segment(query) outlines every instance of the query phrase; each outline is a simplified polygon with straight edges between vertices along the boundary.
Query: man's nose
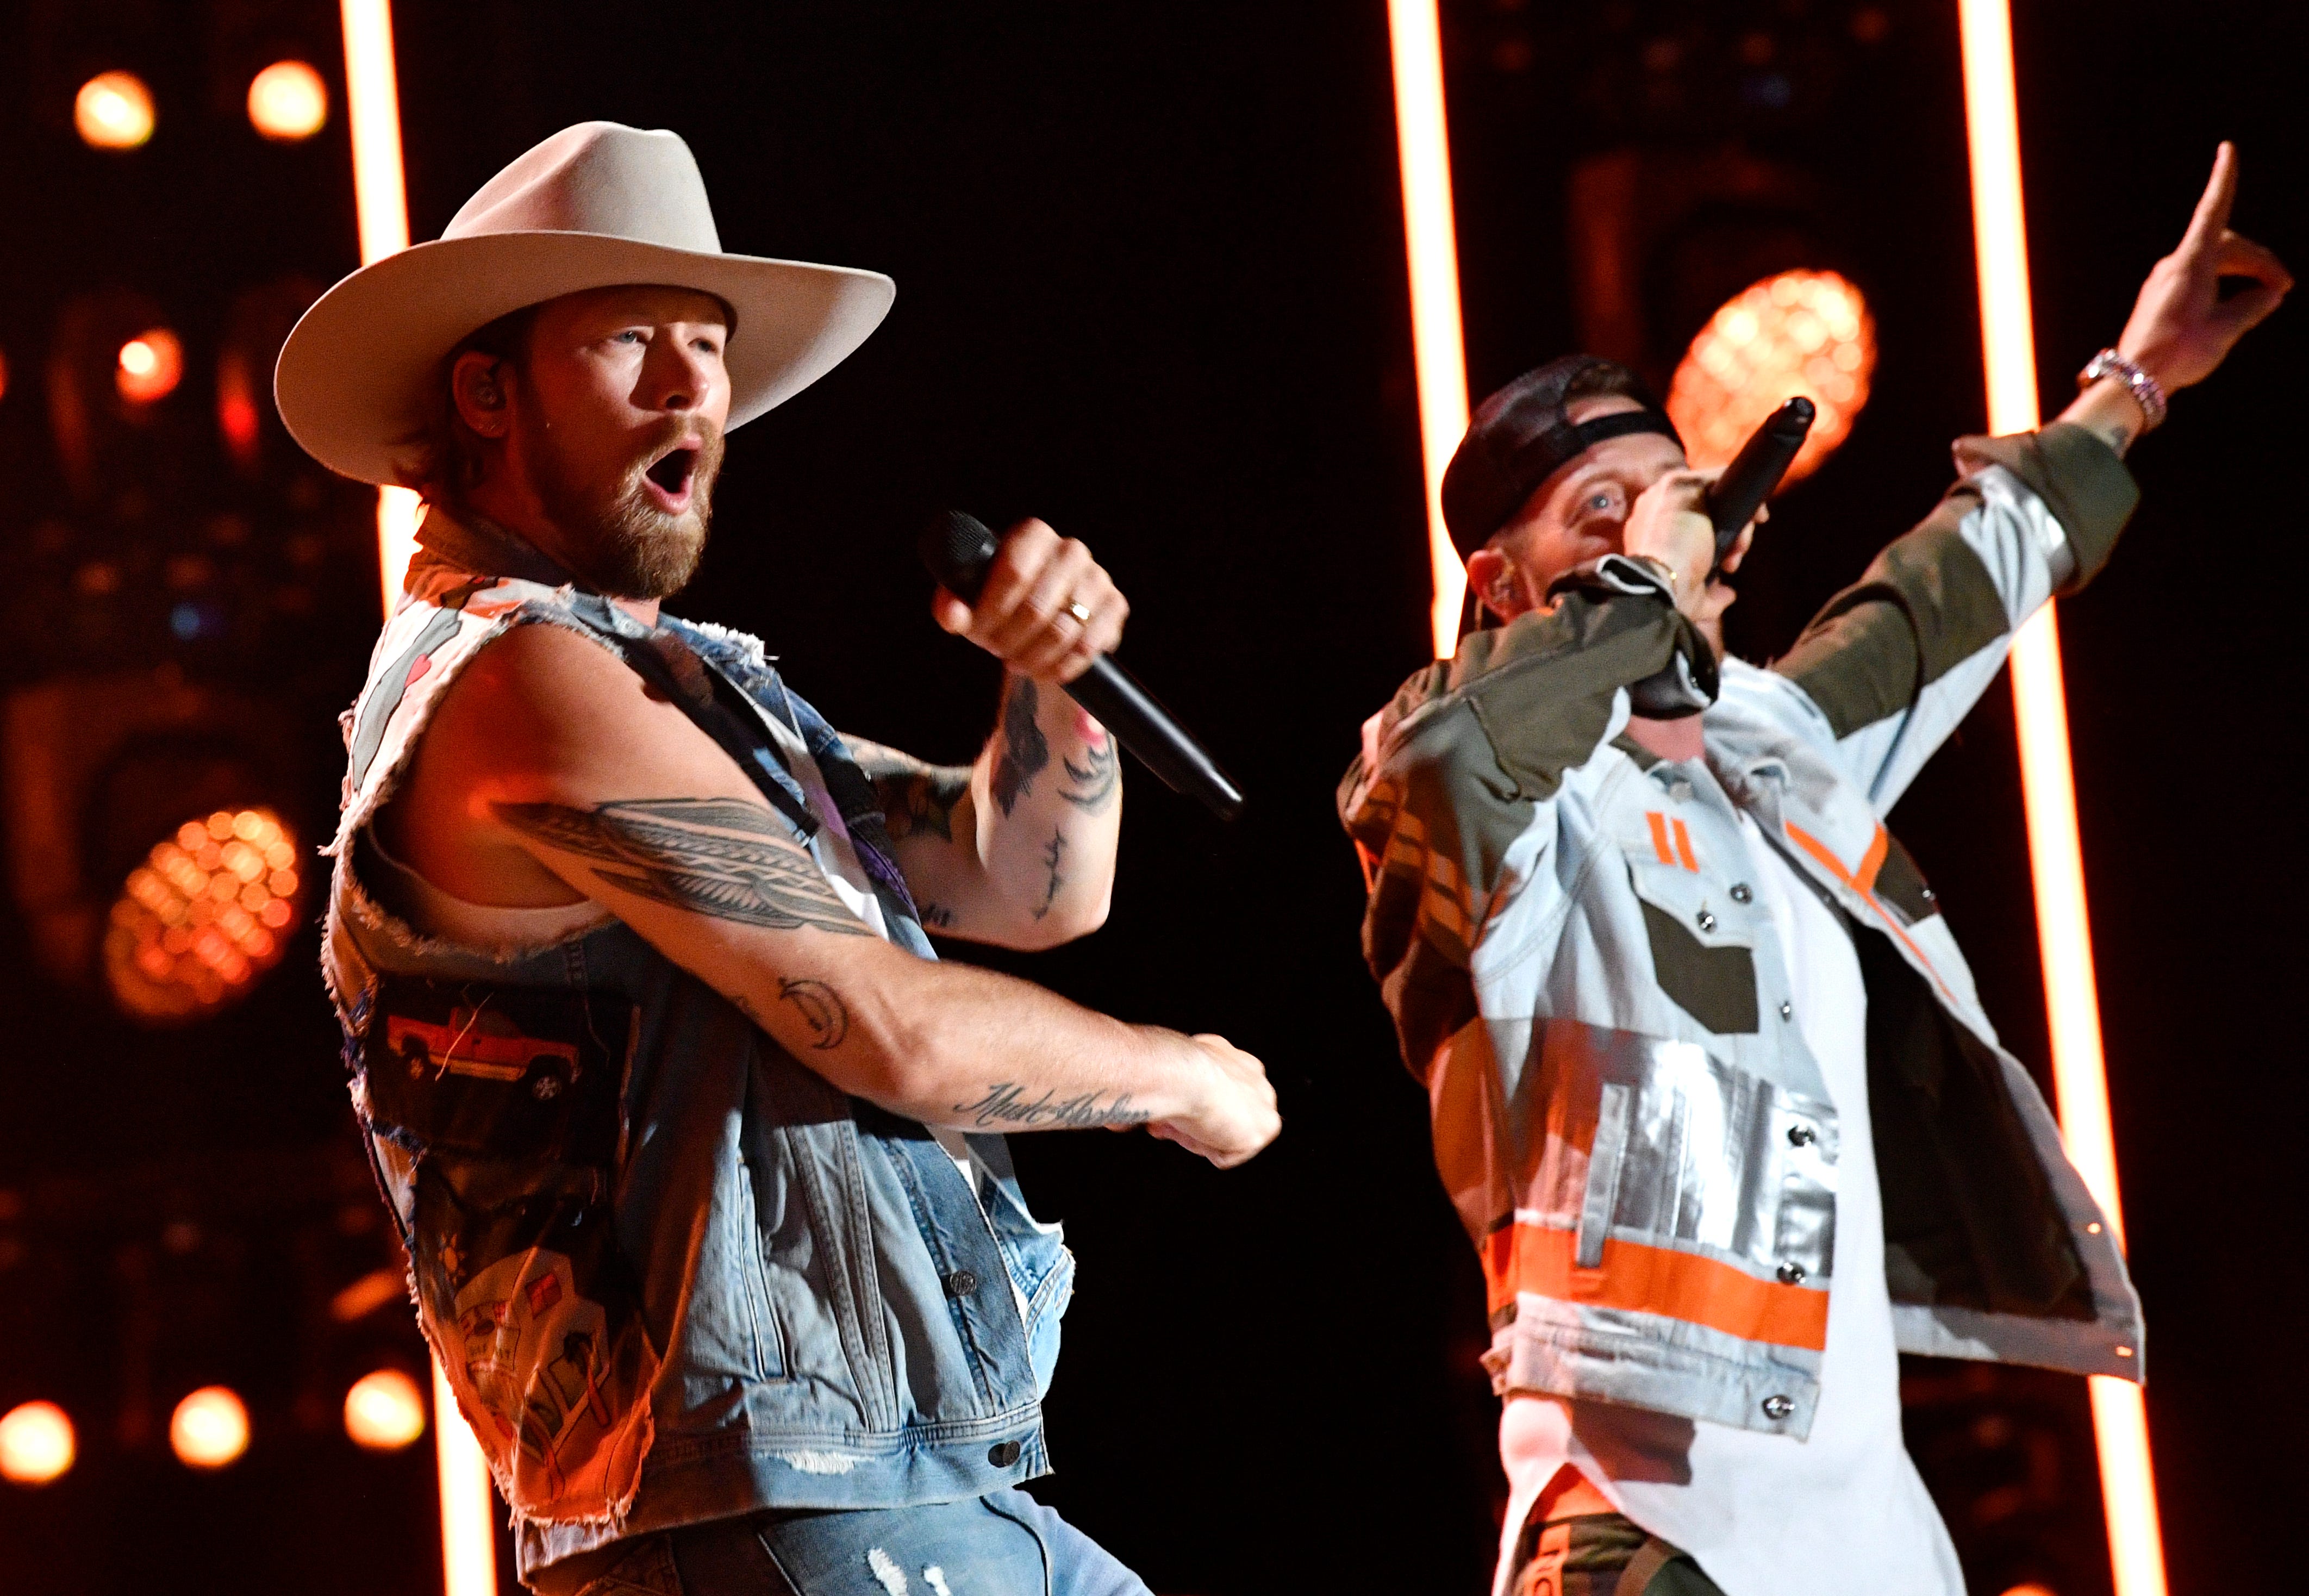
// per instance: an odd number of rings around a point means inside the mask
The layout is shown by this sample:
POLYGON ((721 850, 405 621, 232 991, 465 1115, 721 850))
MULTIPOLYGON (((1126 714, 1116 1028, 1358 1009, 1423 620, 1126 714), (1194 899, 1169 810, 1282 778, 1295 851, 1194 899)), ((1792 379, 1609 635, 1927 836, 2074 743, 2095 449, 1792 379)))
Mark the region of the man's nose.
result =
POLYGON ((711 396, 714 372, 699 351, 667 339, 654 342, 643 372, 644 391, 637 398, 644 408, 673 412, 686 412, 704 407, 711 396))

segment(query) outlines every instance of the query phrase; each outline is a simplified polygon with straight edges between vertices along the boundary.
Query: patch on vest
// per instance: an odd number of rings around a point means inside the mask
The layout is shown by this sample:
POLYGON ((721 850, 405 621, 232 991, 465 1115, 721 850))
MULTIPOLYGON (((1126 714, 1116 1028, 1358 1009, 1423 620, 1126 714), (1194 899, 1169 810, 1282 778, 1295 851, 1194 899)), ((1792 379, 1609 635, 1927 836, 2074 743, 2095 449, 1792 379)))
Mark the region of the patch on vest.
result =
POLYGON ((596 993, 384 976, 370 1011, 363 1059, 369 1128, 416 1154, 413 1271, 422 1320, 510 1505, 525 1520, 612 1522, 629 1506, 653 1434, 647 1396, 660 1360, 640 1314, 636 1273, 616 1249, 613 1206, 623 1080, 636 1023, 633 1005, 596 993))

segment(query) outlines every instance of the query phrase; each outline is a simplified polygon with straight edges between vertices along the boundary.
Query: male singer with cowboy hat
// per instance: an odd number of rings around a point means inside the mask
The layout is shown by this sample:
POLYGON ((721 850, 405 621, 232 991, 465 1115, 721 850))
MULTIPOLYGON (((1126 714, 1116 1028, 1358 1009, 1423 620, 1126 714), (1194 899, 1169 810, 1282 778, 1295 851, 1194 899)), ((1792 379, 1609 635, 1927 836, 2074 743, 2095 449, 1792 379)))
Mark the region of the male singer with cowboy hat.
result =
POLYGON ((1475 595, 1501 623, 1412 679, 1370 724, 1340 804, 1372 880, 1363 937, 1409 1065, 1429 1089, 1437 1164, 1484 1265, 1509 1502, 1494 1590, 1501 1596, 1962 1596, 1950 1540, 1901 1444, 1898 1350, 2140 1377, 2140 1314, 2121 1255, 2026 1070, 2000 1046, 1937 898, 1883 821, 1907 785, 1999 672, 2014 630, 2054 594, 2076 592, 2105 564, 2138 495, 2122 457, 2291 287, 2274 256, 2227 229, 2236 161, 2225 144, 2185 239, 2151 273, 2116 344, 2088 364, 2080 399, 2041 432, 1958 443, 1959 481, 1929 517, 1888 547, 1769 671, 1722 659, 1715 534, 1673 426, 1626 368, 1576 355, 1526 374, 1482 404, 1443 481, 1442 506, 1475 595))
POLYGON ((1146 1589, 1124 1566, 1016 1488, 1048 1470, 1041 1419, 1074 1260, 1023 1202, 1003 1132, 1142 1125, 1224 1168, 1254 1156, 1280 1125, 1260 1063, 1220 1040, 1110 1020, 1019 980, 935 960, 923 932, 1042 949, 1095 930, 1107 913, 1121 801, 1116 746, 1059 689, 1119 638, 1127 606, 1083 546, 1032 520, 1010 531, 975 605, 940 593, 933 614, 1007 665, 999 724, 973 767, 937 768, 831 731, 748 637, 663 614, 703 553, 725 437, 821 377, 875 329, 894 291, 878 273, 722 253, 694 158, 676 134, 591 122, 555 134, 490 180, 434 241, 354 273, 315 305, 284 346, 275 387, 284 421, 313 455, 351 478, 415 487, 428 502, 417 557, 353 711, 324 964, 344 1028, 359 1128, 410 1254, 419 1318, 513 1510, 523 1579, 544 1592, 1132 1593, 1146 1589))

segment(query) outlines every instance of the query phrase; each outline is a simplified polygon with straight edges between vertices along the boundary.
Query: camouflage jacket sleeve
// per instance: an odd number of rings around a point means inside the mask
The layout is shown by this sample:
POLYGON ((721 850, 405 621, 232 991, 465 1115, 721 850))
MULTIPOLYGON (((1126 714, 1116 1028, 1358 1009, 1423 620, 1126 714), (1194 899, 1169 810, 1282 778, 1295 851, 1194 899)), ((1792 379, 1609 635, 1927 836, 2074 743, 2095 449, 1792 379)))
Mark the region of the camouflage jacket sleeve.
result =
POLYGON ((1351 766, 1339 789, 1339 814, 1363 858, 1370 890, 1363 932, 1363 951, 1396 1021, 1406 1063, 1423 1079, 1435 1048, 1474 1015, 1468 960, 1485 924, 1511 890, 1549 890, 1547 872, 1535 868, 1552 834, 1554 802, 1569 775, 1587 763, 1626 716, 1621 690, 1682 659, 1691 674, 1712 679, 1716 664, 1708 646, 1642 568, 1612 558, 1560 588, 1552 607, 1465 639, 1456 656, 1414 675, 1366 732, 1364 753, 1351 766))

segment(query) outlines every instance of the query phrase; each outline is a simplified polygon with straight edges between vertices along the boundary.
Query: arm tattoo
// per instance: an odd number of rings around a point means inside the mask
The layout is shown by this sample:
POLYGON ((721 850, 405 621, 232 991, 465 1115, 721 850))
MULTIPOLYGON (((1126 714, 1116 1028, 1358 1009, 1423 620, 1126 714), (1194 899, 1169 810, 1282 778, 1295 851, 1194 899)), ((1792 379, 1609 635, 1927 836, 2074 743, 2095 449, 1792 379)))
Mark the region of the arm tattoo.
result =
POLYGON ((558 851, 586 858, 598 880, 637 897, 716 919, 777 930, 809 928, 848 935, 873 934, 842 901, 811 857, 785 836, 778 820, 765 808, 730 798, 616 801, 590 811, 544 803, 492 805, 494 813, 510 826, 558 851))
POLYGON ((780 995, 785 1002, 793 1004, 814 1036, 810 1045, 814 1050, 830 1050, 839 1045, 846 1037, 850 1020, 845 1005, 831 987, 814 979, 780 979, 780 995))
POLYGON ((1011 814, 1019 798, 1030 793, 1032 779, 1047 767, 1051 758, 1049 742, 1036 721, 1040 696, 1033 680, 1017 677, 1004 707, 1001 719, 1002 747, 990 779, 991 794, 1006 818, 1011 814))
POLYGON ((970 793, 971 768, 934 766, 893 749, 860 739, 845 738, 853 759, 873 784, 893 844, 921 833, 951 842, 953 811, 970 793))
POLYGON ((975 1102, 955 1105, 955 1113, 973 1115, 973 1125, 982 1129, 1002 1125, 1016 1128, 1091 1128, 1144 1124, 1154 1117, 1149 1112, 1132 1106, 1129 1094, 1121 1094, 1103 1106, 1095 1091, 1059 1101, 1048 1089, 1038 1099, 1028 1100, 1018 1084, 1006 1081, 991 1083, 985 1096, 975 1102))
POLYGON ((1066 879, 1060 872, 1059 865, 1068 845, 1062 830, 1055 831, 1052 837, 1043 851, 1043 859, 1049 872, 1047 884, 1040 902, 1032 911, 1034 919, 1039 920, 1046 916, 1066 879))
POLYGON ((1078 766, 1069 759, 1061 761, 1070 786, 1060 794, 1067 801, 1094 814, 1109 807, 1120 789, 1119 753, 1115 742, 1109 737, 1086 748, 1083 765, 1078 766))
POLYGON ((921 923, 925 928, 945 930, 951 929, 957 924, 959 916, 956 910, 947 906, 925 900, 919 906, 921 923))

